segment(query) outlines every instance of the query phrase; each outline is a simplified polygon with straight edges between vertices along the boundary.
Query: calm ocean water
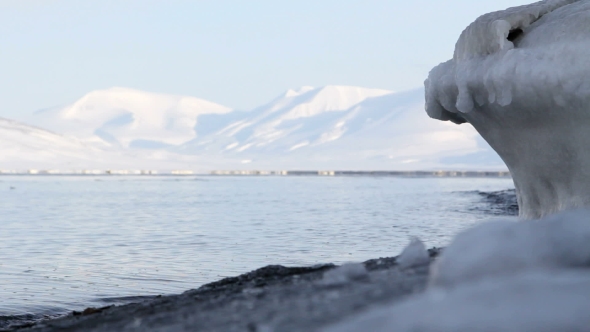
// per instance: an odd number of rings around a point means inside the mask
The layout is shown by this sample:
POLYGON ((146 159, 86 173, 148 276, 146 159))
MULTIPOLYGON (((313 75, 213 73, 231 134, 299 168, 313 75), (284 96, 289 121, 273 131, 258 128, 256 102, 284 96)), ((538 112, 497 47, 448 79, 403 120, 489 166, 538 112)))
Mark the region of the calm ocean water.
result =
POLYGON ((419 236, 429 247, 446 245, 456 232, 491 217, 471 208, 482 202, 474 190, 491 191, 513 188, 511 179, 459 178, 330 177, 129 177, 1 176, 0 184, 0 316, 28 314, 54 314, 87 307, 124 302, 125 297, 178 293, 224 277, 237 275, 270 264, 297 266, 331 262, 340 263, 397 255, 411 236, 419 236))

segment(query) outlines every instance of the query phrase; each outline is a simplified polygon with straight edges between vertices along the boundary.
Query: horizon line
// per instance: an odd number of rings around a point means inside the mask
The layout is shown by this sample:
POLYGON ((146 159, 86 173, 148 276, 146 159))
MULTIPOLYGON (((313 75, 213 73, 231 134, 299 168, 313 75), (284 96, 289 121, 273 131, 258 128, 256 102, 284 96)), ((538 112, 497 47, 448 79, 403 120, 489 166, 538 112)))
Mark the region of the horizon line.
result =
POLYGON ((0 176, 192 176, 196 175, 201 176, 205 175, 214 176, 300 176, 304 175, 311 176, 386 176, 449 177, 511 177, 509 170, 301 170, 294 169, 288 170, 221 170, 199 171, 187 169, 163 170, 142 170, 110 169, 104 170, 98 169, 60 170, 27 169, 27 170, 0 170, 0 176))

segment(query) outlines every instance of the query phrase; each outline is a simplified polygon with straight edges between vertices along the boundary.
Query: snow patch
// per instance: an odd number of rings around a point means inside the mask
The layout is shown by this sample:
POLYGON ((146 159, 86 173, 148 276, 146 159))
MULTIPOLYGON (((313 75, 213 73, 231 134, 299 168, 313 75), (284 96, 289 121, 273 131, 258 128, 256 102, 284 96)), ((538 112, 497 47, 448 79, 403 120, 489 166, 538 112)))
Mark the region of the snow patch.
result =
POLYGON ((392 93, 391 91, 378 89, 369 89, 356 87, 342 86, 328 86, 314 91, 307 102, 301 103, 287 112, 283 117, 284 120, 311 117, 325 112, 342 111, 346 110, 368 98, 386 95, 392 93))
POLYGON ((236 142, 231 144, 230 144, 225 147, 225 150, 230 150, 240 145, 238 144, 240 143, 236 142))
POLYGON ((236 151, 241 152, 242 152, 252 147, 253 143, 250 143, 246 144, 236 149, 236 151))
POLYGON ((304 141, 306 142, 302 142, 293 146, 288 150, 291 151, 292 151, 309 145, 309 141, 304 141))

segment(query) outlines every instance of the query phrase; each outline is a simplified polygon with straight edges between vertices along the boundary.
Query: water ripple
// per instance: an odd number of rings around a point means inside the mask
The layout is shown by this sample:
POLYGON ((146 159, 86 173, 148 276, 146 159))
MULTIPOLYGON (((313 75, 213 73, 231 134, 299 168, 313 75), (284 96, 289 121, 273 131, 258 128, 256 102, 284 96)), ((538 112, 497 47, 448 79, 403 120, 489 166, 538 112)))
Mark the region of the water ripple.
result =
POLYGON ((176 293, 228 276, 239 274, 268 264, 307 265, 328 262, 340 263, 396 255, 412 236, 419 236, 431 246, 444 246, 456 232, 486 218, 482 212, 468 209, 481 197, 460 192, 472 190, 490 191, 508 189, 513 185, 508 179, 424 179, 384 178, 376 179, 357 177, 341 178, 295 177, 221 177, 176 179, 152 177, 148 179, 120 178, 61 177, 3 177, 1 186, 18 188, 4 191, 0 200, 0 299, 0 320, 17 315, 51 315, 102 303, 118 304, 142 296, 176 293))

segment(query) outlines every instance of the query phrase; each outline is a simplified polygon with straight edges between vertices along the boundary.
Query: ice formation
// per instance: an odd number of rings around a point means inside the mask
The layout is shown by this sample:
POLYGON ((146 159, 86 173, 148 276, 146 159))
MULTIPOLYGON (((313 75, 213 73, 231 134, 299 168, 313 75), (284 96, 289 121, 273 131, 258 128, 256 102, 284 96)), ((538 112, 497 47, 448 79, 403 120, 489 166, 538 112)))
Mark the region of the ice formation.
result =
POLYGON ((494 331, 590 331, 590 247, 590 210, 577 210, 563 212, 546 218, 525 223, 511 221, 494 221, 480 225, 457 236, 435 264, 428 289, 423 293, 402 302, 371 309, 357 316, 326 329, 325 332, 368 331, 421 331, 425 332, 494 331))
POLYGON ((426 91, 426 110, 429 116, 458 123, 469 122, 500 155, 512 173, 516 188, 522 217, 532 219, 570 208, 590 206, 590 131, 590 10, 590 0, 547 0, 484 15, 465 29, 457 42, 453 59, 434 67, 425 83, 426 91))
POLYGON ((398 266, 403 270, 425 266, 428 266, 430 263, 430 257, 423 242, 416 238, 412 238, 409 244, 402 252, 397 259, 398 266))

